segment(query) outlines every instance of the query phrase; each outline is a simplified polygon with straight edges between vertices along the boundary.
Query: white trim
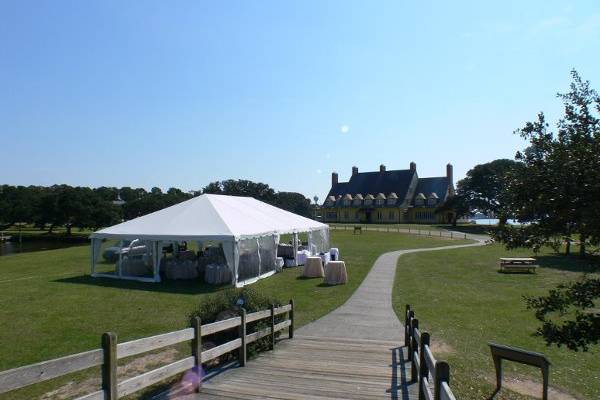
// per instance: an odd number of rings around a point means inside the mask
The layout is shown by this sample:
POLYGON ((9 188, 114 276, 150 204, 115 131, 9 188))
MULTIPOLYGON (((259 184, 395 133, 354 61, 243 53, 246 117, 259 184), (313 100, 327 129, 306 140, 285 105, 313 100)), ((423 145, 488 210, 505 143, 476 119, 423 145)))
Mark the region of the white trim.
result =
POLYGON ((236 283, 236 288, 244 287, 245 286, 256 282, 261 279, 266 278, 275 274, 276 272, 277 271, 273 270, 253 278, 252 278, 242 281, 236 283))

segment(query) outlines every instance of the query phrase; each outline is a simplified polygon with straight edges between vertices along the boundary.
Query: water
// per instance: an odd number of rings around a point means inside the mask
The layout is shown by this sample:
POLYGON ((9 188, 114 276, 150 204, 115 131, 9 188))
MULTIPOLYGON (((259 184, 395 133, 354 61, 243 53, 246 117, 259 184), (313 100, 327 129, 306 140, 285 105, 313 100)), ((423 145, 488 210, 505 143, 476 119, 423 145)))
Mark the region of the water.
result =
MULTIPOLYGON (((497 225, 499 221, 498 219, 491 219, 483 218, 481 219, 474 219, 470 221, 474 222, 478 225, 497 225)), ((508 221, 507 219, 507 224, 513 225, 517 225, 522 224, 515 220, 509 219, 508 221)))
POLYGON ((10 241, 0 242, 0 256, 19 253, 29 252, 58 249, 82 245, 87 243, 79 243, 71 241, 51 240, 46 240, 40 239, 38 240, 24 240, 21 244, 17 241, 10 241))

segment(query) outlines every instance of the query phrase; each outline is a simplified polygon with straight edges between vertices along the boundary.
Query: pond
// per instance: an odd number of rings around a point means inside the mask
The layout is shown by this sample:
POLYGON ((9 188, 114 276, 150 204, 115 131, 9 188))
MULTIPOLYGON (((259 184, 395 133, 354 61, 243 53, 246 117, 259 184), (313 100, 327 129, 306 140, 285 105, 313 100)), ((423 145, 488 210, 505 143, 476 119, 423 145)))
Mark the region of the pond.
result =
POLYGON ((18 253, 29 252, 58 249, 89 244, 84 242, 66 241, 47 239, 39 239, 35 240, 23 240, 21 244, 17 241, 6 241, 0 242, 0 256, 18 253))

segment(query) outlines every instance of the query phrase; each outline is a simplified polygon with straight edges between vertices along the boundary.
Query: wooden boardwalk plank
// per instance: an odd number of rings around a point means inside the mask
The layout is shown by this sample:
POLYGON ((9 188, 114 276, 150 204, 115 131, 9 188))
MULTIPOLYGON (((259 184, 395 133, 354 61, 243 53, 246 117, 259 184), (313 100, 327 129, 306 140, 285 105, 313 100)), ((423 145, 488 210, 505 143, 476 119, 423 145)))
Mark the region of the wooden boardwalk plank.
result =
POLYGON ((398 347, 397 343, 386 341, 307 337, 297 337, 292 340, 284 340, 277 344, 275 350, 262 353, 255 359, 248 361, 246 367, 231 368, 205 381, 196 399, 284 399, 291 400, 302 399, 315 400, 338 399, 381 399, 385 398, 413 400, 417 398, 416 385, 410 383, 410 367, 406 359, 406 349, 398 347))

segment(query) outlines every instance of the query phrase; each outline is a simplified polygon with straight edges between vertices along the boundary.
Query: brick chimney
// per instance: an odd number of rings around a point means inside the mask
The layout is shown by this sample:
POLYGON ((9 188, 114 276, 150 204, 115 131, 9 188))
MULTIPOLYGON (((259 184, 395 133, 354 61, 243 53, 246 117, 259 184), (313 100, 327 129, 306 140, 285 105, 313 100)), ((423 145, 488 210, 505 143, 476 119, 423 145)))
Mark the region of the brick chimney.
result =
POLYGON ((410 165, 410 171, 415 172, 416 172, 416 164, 415 162, 411 162, 410 165))
POLYGON ((386 166, 383 164, 381 164, 379 169, 381 173, 382 172, 385 172, 386 170, 386 166))
POLYGON ((453 185, 453 167, 451 163, 448 163, 446 167, 446 175, 449 181, 449 185, 453 185))
POLYGON ((336 172, 332 172, 331 179, 331 181, 332 187, 338 184, 338 173, 336 172))
POLYGON ((352 176, 357 175, 358 173, 358 167, 354 166, 352 168, 352 176))

